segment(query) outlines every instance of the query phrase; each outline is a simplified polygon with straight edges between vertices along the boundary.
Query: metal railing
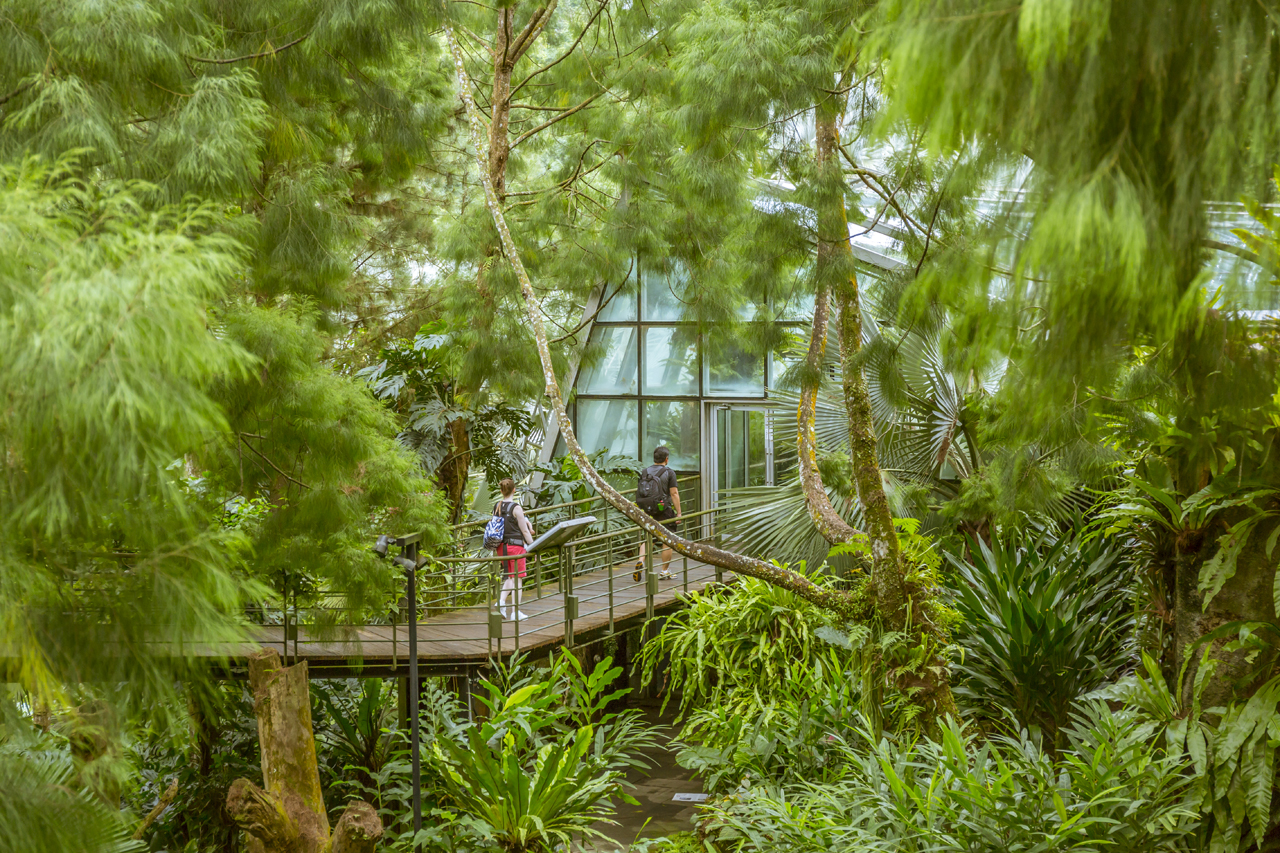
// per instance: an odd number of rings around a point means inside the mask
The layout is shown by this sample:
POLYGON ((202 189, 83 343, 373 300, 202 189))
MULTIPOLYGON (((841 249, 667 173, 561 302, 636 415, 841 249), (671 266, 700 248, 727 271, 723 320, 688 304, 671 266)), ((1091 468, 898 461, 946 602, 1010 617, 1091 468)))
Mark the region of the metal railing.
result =
MULTIPOLYGON (((564 645, 575 644, 575 630, 588 621, 612 634, 617 621, 642 613, 651 619, 663 586, 657 573, 662 545, 656 551, 651 536, 597 496, 524 511, 536 531, 562 519, 592 515, 597 519, 582 535, 564 546, 528 554, 521 606, 534 611, 529 619, 507 620, 497 609, 505 564, 512 560, 483 548, 482 535, 487 516, 452 525, 450 540, 423 561, 416 553, 419 537, 403 537, 395 542, 413 540, 403 548, 401 560, 412 552, 416 563, 416 622, 420 629, 416 644, 420 655, 445 659, 460 645, 483 641, 488 657, 547 643, 549 634, 559 635, 562 627, 564 645), (638 581, 634 575, 641 552, 644 556, 638 581)), ((308 645, 335 641, 311 628, 350 620, 341 618, 346 599, 336 591, 311 596, 311 606, 298 607, 295 594, 285 585, 280 611, 288 657, 303 655, 308 645), (299 624, 308 629, 306 637, 296 629, 299 624)), ((409 641, 409 609, 404 575, 397 574, 384 613, 364 613, 361 628, 385 626, 395 667, 400 665, 398 645, 409 641)), ((676 554, 671 561, 672 579, 685 594, 693 584, 725 580, 720 570, 696 565, 692 578, 689 558, 676 554)), ((680 534, 695 541, 714 542, 714 508, 682 513, 680 534)), ((683 507, 696 506, 700 478, 692 476, 679 479, 683 507)))

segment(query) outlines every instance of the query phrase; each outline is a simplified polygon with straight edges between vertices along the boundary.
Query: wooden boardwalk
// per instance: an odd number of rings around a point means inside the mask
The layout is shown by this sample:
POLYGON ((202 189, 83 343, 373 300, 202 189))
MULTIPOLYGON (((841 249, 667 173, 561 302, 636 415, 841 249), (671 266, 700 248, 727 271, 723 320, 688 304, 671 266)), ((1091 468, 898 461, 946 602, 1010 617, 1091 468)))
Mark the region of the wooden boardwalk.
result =
MULTIPOLYGON (((565 594, 552 582, 544 585, 540 599, 529 585, 520 609, 530 618, 517 622, 503 619, 501 640, 491 639, 489 617, 493 607, 483 604, 431 615, 418 623, 417 637, 419 666, 424 675, 463 672, 485 664, 496 657, 507 658, 517 652, 545 655, 566 642, 568 625, 565 616, 565 594)), ((226 650, 205 649, 203 655, 227 657, 234 667, 259 646, 274 648, 291 661, 306 660, 314 677, 407 675, 409 654, 407 625, 360 625, 337 630, 336 636, 314 637, 304 626, 297 628, 297 638, 284 642, 284 626, 260 626, 253 631, 254 644, 226 650)), ((610 621, 608 568, 575 576, 572 589, 578 600, 578 616, 572 624, 574 644, 595 639, 608 630, 610 621)), ((648 613, 644 582, 632 580, 633 564, 613 568, 613 627, 619 632, 642 623, 648 613)), ((678 556, 671 564, 673 578, 659 581, 653 604, 655 614, 676 608, 686 588, 684 562, 678 556)), ((699 591, 716 581, 716 568, 690 560, 687 567, 687 591, 699 591)))

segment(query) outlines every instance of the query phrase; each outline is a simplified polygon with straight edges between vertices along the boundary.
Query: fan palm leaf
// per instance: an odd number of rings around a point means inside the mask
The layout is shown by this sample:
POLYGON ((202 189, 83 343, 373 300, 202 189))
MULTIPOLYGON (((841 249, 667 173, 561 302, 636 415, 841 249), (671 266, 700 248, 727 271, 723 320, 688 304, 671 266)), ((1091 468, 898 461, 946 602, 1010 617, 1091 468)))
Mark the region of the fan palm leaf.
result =
MULTIPOLYGON (((830 545, 813 524, 807 509, 800 480, 796 477, 776 486, 757 486, 724 491, 719 498, 723 510, 719 527, 728 544, 736 550, 765 559, 773 559, 792 564, 803 562, 812 567, 820 566, 827 557, 830 545)), ((828 486, 826 491, 834 509, 855 528, 861 527, 861 510, 856 501, 828 486)), ((852 564, 846 557, 832 558, 833 568, 846 571, 852 564)))
MULTIPOLYGON (((919 517, 933 526, 946 523, 936 510, 961 496, 965 482, 993 467, 988 487, 1012 510, 1061 520, 1087 508, 1092 500, 1079 483, 1084 469, 1072 464, 1073 459, 1087 459, 1094 446, 1082 440, 1059 447, 976 445, 979 404, 995 393, 1006 378, 1006 363, 999 362, 982 371, 958 372, 946 363, 941 342, 948 329, 944 317, 939 315, 905 330, 886 323, 868 323, 860 361, 869 387, 879 462, 897 515, 919 517), (913 506, 907 495, 924 491, 929 506, 913 506)), ((741 550, 761 557, 819 565, 829 547, 812 523, 799 482, 785 481, 775 486, 739 489, 720 495, 720 530, 741 550)), ((815 404, 814 431, 823 455, 841 454, 849 449, 848 415, 839 391, 840 367, 838 360, 828 359, 815 404)), ((848 484, 833 481, 825 484, 834 508, 856 528, 861 522, 858 506, 848 484)), ((796 411, 800 395, 791 391, 775 391, 769 401, 781 411, 796 411)), ((795 436, 781 432, 774 440, 780 456, 795 446, 795 436)))

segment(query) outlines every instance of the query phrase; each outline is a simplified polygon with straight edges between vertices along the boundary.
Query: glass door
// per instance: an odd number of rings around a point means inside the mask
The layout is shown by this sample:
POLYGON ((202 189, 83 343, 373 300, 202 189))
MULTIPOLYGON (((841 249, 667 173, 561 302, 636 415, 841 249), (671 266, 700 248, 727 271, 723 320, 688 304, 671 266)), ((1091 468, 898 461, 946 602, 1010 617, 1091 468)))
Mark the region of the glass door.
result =
POLYGON ((774 455, 773 451, 772 412, 757 406, 726 404, 712 404, 711 454, 712 471, 708 472, 713 489, 713 499, 718 505, 721 492, 730 489, 774 484, 774 455))

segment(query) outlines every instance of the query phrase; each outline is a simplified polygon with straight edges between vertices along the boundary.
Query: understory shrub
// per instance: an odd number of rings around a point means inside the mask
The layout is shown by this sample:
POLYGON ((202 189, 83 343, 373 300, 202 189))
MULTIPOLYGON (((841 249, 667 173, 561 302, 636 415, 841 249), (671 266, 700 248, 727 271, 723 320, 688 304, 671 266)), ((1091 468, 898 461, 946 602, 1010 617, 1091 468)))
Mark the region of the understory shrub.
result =
POLYGON ((936 740, 901 743, 887 737, 873 742, 869 731, 842 743, 844 762, 839 778, 823 784, 749 784, 711 808, 703 828, 721 851, 816 851, 849 850, 906 853, 940 850, 985 853, 992 851, 1114 851, 1118 853, 1192 850, 1199 816, 1190 802, 1190 783, 1183 760, 1151 742, 1149 727, 1132 711, 1112 712, 1105 703, 1094 702, 1080 709, 1073 725, 1063 729, 1064 744, 1055 757, 1028 735, 981 740, 951 720, 936 740))
POLYGON ((968 560, 947 554, 959 577, 953 604, 963 617, 954 638, 963 651, 956 663, 955 695, 968 706, 966 710, 999 721, 1011 715, 1014 726, 1042 732, 1051 749, 1058 742, 1060 729, 1068 722, 1073 701, 1115 676, 1122 668, 1135 662, 1133 636, 1134 618, 1130 570, 1117 547, 1104 538, 1061 537, 1043 531, 1035 536, 999 536, 989 545, 980 540, 973 543, 968 560))
POLYGON ((496 667, 489 679, 481 679, 478 700, 487 709, 473 721, 457 698, 437 683, 425 682, 421 706, 423 831, 415 837, 412 828, 409 753, 406 732, 392 731, 389 752, 379 769, 347 766, 348 779, 337 787, 375 805, 389 830, 383 844, 390 850, 517 852, 563 850, 572 840, 600 838, 599 824, 610 823, 615 798, 634 803, 627 793, 626 771, 648 766, 644 752, 657 747, 654 728, 646 723, 640 710, 606 711, 606 707, 629 691, 612 687, 623 671, 607 657, 587 672, 572 653, 565 651, 548 667, 532 666, 522 657, 496 667))

